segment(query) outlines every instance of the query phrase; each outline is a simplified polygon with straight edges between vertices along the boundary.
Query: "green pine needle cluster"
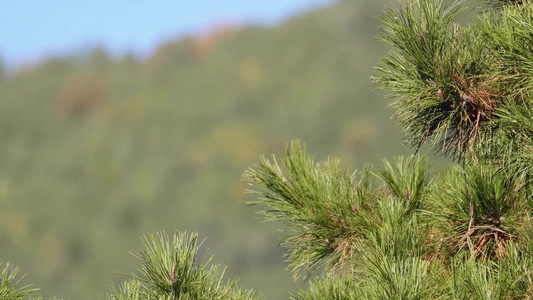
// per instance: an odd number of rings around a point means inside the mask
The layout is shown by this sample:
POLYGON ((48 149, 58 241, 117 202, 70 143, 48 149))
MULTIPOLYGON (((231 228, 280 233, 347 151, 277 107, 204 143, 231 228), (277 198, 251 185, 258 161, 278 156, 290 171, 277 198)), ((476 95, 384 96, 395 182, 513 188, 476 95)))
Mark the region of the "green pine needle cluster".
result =
POLYGON ((283 170, 274 157, 272 162, 265 158, 258 164, 251 167, 245 174, 245 178, 254 188, 251 192, 259 194, 262 198, 255 204, 265 204, 271 208, 263 213, 265 220, 275 220, 289 225, 293 233, 282 242, 289 250, 290 267, 296 277, 303 273, 307 277, 326 260, 328 266, 337 269, 342 268, 347 259, 353 255, 353 241, 361 235, 368 235, 375 223, 372 213, 375 208, 375 201, 369 200, 380 196, 368 194, 369 180, 367 169, 359 185, 355 185, 355 174, 340 170, 338 160, 331 160, 318 164, 306 153, 304 145, 294 142, 282 159, 283 170), (354 219, 355 214, 360 218, 354 219))
POLYGON ((530 221, 529 217, 533 208, 531 197, 527 193, 516 189, 517 182, 513 176, 494 171, 494 167, 476 165, 462 169, 458 167, 453 168, 440 178, 431 191, 429 206, 433 208, 428 217, 427 222, 433 224, 435 238, 439 236, 439 255, 446 257, 455 255, 464 251, 475 257, 481 256, 487 259, 494 257, 504 257, 508 254, 506 248, 510 240, 527 249, 527 245, 522 245, 523 241, 520 237, 527 228, 530 221))
POLYGON ((308 277, 321 266, 326 267, 323 276, 315 278, 309 289, 297 291, 293 299, 485 299, 487 295, 514 295, 509 299, 522 299, 533 291, 531 276, 533 264, 531 219, 533 204, 527 190, 517 187, 518 181, 511 175, 499 172, 496 165, 453 166, 443 174, 430 174, 431 166, 427 158, 414 156, 384 162, 384 168, 380 170, 367 166, 361 173, 342 170, 335 159, 317 163, 300 142, 293 142, 288 146, 285 156, 265 158, 245 172, 245 178, 251 185, 250 192, 258 195, 258 199, 250 204, 266 205, 270 209, 260 212, 265 220, 273 220, 286 224, 289 228, 281 243, 286 248, 289 268, 297 276, 303 272, 308 277))
MULTIPOLYGON (((533 5, 528 1, 522 1, 522 5, 507 5, 486 11, 479 16, 479 23, 461 26, 453 22, 467 1, 405 1, 400 1, 400 9, 389 9, 381 16, 383 39, 396 49, 382 59, 377 69, 381 74, 374 79, 384 88, 392 91, 393 105, 396 109, 395 117, 399 119, 406 132, 407 143, 416 150, 428 140, 433 145, 440 144, 444 154, 458 160, 473 156, 478 159, 495 159, 499 157, 499 142, 510 132, 502 128, 502 112, 527 107, 527 115, 531 112, 527 106, 531 103, 532 75, 532 48, 533 5)), ((530 136, 532 128, 525 128, 524 134, 530 136)), ((505 151, 515 151, 519 149, 506 147, 505 151)))
POLYGON ((306 151, 304 145, 296 141, 291 144, 281 162, 275 156, 271 160, 264 158, 245 173, 245 178, 252 186, 251 192, 259 195, 259 199, 251 204, 264 204, 271 208, 261 213, 265 220, 274 220, 287 224, 291 230, 281 244, 288 248, 287 258, 290 263, 289 267, 297 278, 303 271, 306 278, 324 263, 328 271, 335 272, 340 270, 353 271, 353 257, 361 256, 361 244, 371 239, 377 240, 386 252, 410 252, 423 242, 412 238, 420 234, 410 232, 416 219, 409 219, 421 204, 424 189, 427 184, 429 163, 425 158, 400 159, 394 167, 388 163, 386 169, 379 172, 379 177, 373 178, 370 165, 359 173, 340 169, 338 160, 330 160, 317 163, 306 151), (397 243, 410 245, 406 248, 396 247, 397 243))
POLYGON ((198 252, 201 245, 198 241, 198 233, 177 232, 172 238, 163 232, 158 232, 143 237, 140 254, 133 254, 143 263, 139 274, 130 274, 131 280, 127 281, 118 288, 112 286, 112 292, 107 295, 107 299, 125 300, 144 299, 174 299, 178 300, 209 299, 262 299, 262 296, 251 290, 244 289, 237 284, 237 280, 224 281, 224 269, 217 265, 211 263, 212 256, 206 253, 201 260, 198 252))
POLYGON ((8 262, 4 267, 2 262, 0 262, 0 299, 11 300, 15 300, 24 299, 36 293, 39 289, 33 288, 29 285, 21 285, 20 283, 24 276, 18 276, 20 270, 8 262))

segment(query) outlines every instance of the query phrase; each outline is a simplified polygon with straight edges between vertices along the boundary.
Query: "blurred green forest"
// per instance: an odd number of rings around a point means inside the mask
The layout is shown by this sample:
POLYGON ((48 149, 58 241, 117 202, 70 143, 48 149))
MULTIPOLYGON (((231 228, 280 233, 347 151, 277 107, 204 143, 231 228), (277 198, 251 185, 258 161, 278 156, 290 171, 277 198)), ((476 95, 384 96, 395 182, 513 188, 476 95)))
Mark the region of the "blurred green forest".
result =
POLYGON ((382 159, 409 152, 401 146, 402 134, 391 119, 384 93, 376 91, 369 78, 379 58, 387 52, 386 45, 374 39, 378 33, 376 15, 389 1, 343 1, 297 16, 275 27, 251 26, 218 28, 205 36, 191 36, 162 44, 149 59, 141 60, 129 55, 113 59, 101 48, 65 57, 54 57, 0 78, 0 260, 18 265, 27 275, 24 280, 40 287, 43 295, 77 299, 95 298, 113 282, 122 282, 126 277, 116 272, 131 273, 139 266, 129 252, 137 252, 141 235, 154 231, 196 230, 207 239, 203 248, 214 254, 215 262, 228 266, 228 278, 239 275, 243 286, 261 289, 269 299, 287 299, 288 291, 306 282, 294 282, 284 268, 283 250, 278 245, 280 224, 259 223, 253 213, 261 208, 245 206, 247 185, 241 180, 245 169, 263 154, 284 152, 285 142, 301 138, 320 160, 329 155, 339 157, 345 167, 360 169, 364 163, 379 163, 382 159))

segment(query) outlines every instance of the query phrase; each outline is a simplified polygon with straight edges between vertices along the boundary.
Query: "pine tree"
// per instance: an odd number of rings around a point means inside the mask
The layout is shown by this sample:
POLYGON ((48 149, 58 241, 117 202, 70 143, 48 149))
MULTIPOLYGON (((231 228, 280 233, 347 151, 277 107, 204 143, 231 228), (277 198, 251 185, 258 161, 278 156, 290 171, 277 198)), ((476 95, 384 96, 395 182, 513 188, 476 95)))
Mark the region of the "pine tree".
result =
MULTIPOLYGON (((295 277, 311 278, 309 289, 293 292, 291 299, 533 299, 533 196, 533 2, 526 0, 486 0, 481 3, 477 22, 461 26, 453 22, 466 8, 467 1, 423 0, 400 0, 399 7, 386 10, 380 17, 383 40, 395 48, 380 61, 374 81, 391 92, 395 116, 406 132, 406 141, 415 154, 385 162, 381 169, 368 165, 360 171, 344 170, 336 158, 317 163, 303 143, 296 141, 289 144, 284 155, 263 158, 245 172, 244 177, 258 198, 250 203, 269 207, 260 214, 264 219, 281 222, 289 228, 280 244, 287 249, 288 268, 295 277), (448 157, 452 163, 445 172, 432 172, 430 159, 416 154, 424 144, 448 157)), ((211 256, 198 259, 198 234, 176 233, 171 239, 165 233, 155 233, 142 238, 140 274, 131 274, 130 279, 104 296, 109 299, 263 299, 260 293, 240 287, 235 280, 227 282, 223 280, 223 268, 211 263, 211 256)), ((0 299, 30 299, 35 291, 27 286, 19 287, 15 278, 18 270, 7 264, 0 274, 0 299)))

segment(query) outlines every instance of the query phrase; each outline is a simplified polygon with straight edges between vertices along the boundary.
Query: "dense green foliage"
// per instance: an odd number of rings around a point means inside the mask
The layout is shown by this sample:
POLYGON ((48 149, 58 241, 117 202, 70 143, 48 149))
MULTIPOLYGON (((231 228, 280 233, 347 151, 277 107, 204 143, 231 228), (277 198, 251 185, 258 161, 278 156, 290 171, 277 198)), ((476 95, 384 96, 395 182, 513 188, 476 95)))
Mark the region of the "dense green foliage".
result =
MULTIPOLYGON (((456 161, 445 170, 433 170, 429 158, 417 154, 397 157, 391 162, 385 158, 383 169, 368 164, 359 172, 342 167, 338 159, 316 160, 299 140, 288 144, 285 153, 262 158, 244 172, 244 178, 255 198, 247 202, 267 208, 258 214, 265 220, 282 222, 285 229, 281 244, 287 250, 286 257, 294 277, 312 278, 308 287, 298 289, 290 297, 294 299, 529 299, 533 293, 533 242, 531 169, 533 99, 532 61, 533 3, 529 1, 483 1, 477 22, 464 25, 454 23, 468 1, 425 0, 401 0, 397 8, 386 10, 380 17, 383 41, 393 45, 393 51, 381 59, 374 81, 392 92, 395 115, 405 129, 408 145, 418 152, 424 144, 456 161)), ((224 268, 211 262, 211 255, 199 252, 198 236, 179 229, 172 239, 162 232, 142 238, 140 254, 135 254, 142 266, 130 279, 104 296, 109 299, 262 299, 262 294, 242 287, 234 280, 224 279, 224 268)), ((86 110, 83 99, 100 99, 103 92, 94 92, 103 84, 93 78, 87 90, 74 103, 67 100, 81 88, 74 84, 58 93, 59 105, 69 116, 86 110)), ((8 266, 4 270, 0 288, 15 299, 33 293, 27 286, 19 287, 15 280, 17 270, 8 266)), ((250 83, 257 84, 262 72, 258 65, 248 60, 242 67, 250 83)), ((192 45, 198 59, 209 61, 204 42, 192 45)), ((349 3, 341 2, 321 12, 343 12, 349 3)), ((218 213, 223 206, 213 205, 208 208, 218 213)), ((168 80, 169 72, 158 80, 168 80)), ((322 44, 308 50, 320 49, 322 44)))
POLYGON ((532 102, 531 52, 533 25, 533 4, 529 1, 495 1, 479 14, 479 22, 463 26, 452 23, 467 1, 406 1, 400 1, 400 7, 388 10, 381 16, 383 39, 396 49, 382 59, 375 81, 392 92, 395 114, 406 131, 409 145, 416 151, 426 142, 458 163, 443 173, 431 174, 427 158, 400 158, 394 163, 385 162, 385 168, 373 172, 375 180, 369 182, 368 167, 359 176, 339 169, 337 163, 325 162, 315 163, 300 144, 292 144, 283 158, 264 159, 245 174, 260 199, 254 202, 271 207, 263 213, 265 219, 283 222, 290 228, 282 244, 288 248, 288 259, 296 276, 303 266, 311 270, 324 263, 326 271, 322 277, 317 277, 308 290, 300 290, 294 299, 529 299, 533 293, 531 239, 533 204, 531 197, 532 102))

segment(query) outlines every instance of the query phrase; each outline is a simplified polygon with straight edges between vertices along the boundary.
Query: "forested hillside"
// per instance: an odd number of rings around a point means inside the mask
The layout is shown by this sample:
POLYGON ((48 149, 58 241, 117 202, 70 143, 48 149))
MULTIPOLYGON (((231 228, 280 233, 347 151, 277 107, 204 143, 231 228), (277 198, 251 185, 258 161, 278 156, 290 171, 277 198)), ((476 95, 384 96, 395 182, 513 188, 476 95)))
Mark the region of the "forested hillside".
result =
POLYGON ((162 44, 150 58, 143 60, 130 56, 113 59, 102 49, 52 58, 0 78, 0 260, 20 266, 28 281, 42 288, 42 295, 78 299, 96 298, 109 282, 121 282, 125 277, 116 271, 130 273, 137 267, 137 261, 127 253, 138 249, 139 236, 157 230, 195 230, 207 238, 204 248, 209 248, 217 263, 228 265, 227 276, 240 275, 243 286, 259 288, 270 299, 285 299, 287 291, 297 285, 283 269, 282 249, 277 246, 276 224, 258 223, 253 213, 259 208, 244 206, 246 185, 241 179, 243 171, 263 153, 281 152, 290 139, 303 139, 311 151, 340 157, 344 165, 356 167, 408 152, 401 146, 401 133, 391 120, 384 93, 375 91, 369 78, 377 61, 388 49, 373 38, 378 34, 374 17, 386 1, 341 1, 333 5, 295 17, 276 27, 249 26, 216 28, 208 35, 188 37, 162 44))

